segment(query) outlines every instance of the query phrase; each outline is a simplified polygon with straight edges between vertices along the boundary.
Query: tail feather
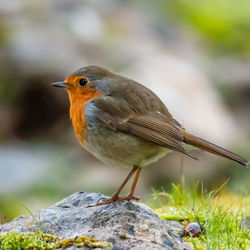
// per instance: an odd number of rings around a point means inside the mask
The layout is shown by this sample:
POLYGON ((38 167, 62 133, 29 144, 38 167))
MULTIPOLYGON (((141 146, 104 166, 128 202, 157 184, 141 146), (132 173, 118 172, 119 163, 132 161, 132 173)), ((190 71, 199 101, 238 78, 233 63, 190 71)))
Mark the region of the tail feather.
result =
POLYGON ((230 151, 218 146, 203 139, 195 136, 186 132, 184 132, 184 142, 214 154, 224 157, 239 163, 240 164, 246 166, 248 165, 248 161, 244 158, 230 151))

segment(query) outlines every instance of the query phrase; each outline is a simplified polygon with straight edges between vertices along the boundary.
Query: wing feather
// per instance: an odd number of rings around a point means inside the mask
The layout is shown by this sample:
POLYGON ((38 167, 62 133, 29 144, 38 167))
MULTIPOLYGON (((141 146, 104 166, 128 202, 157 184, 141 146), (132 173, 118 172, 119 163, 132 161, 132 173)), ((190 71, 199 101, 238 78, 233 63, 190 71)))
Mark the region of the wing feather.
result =
POLYGON ((181 152, 195 159, 192 155, 187 152, 183 146, 183 137, 180 131, 179 132, 174 122, 173 124, 157 120, 153 117, 149 116, 136 116, 126 120, 121 119, 112 117, 106 113, 103 113, 98 116, 98 118, 104 125, 110 129, 132 135, 136 137, 149 143, 155 144, 157 145, 181 152))
POLYGON ((133 123, 153 130, 159 133, 168 137, 171 137, 168 139, 172 140, 183 141, 184 138, 182 134, 178 128, 172 122, 168 121, 163 121, 152 116, 148 115, 146 116, 141 116, 133 117, 130 119, 129 120, 130 123, 133 123))

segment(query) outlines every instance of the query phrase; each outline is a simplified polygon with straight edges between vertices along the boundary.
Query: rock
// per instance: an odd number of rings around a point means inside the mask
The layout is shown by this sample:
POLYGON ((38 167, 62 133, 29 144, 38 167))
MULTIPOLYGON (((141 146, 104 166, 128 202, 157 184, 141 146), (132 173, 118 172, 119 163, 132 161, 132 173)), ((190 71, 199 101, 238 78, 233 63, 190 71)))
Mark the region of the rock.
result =
POLYGON ((184 228, 184 236, 189 236, 191 235, 193 237, 199 237, 204 230, 203 226, 199 223, 195 222, 190 222, 192 223, 188 223, 184 228))
MULTIPOLYGON (((77 236, 84 236, 90 238, 95 238, 104 240, 113 244, 113 249, 193 249, 181 240, 180 232, 176 232, 176 228, 183 228, 180 223, 178 227, 175 223, 161 220, 151 209, 144 204, 135 202, 118 202, 108 205, 97 207, 86 207, 95 203, 101 198, 106 197, 101 194, 82 192, 77 192, 48 208, 41 210, 33 215, 36 219, 44 233, 46 233, 60 236, 62 239, 73 238, 77 236)), ((16 232, 25 232, 38 231, 38 226, 31 216, 20 216, 12 221, 0 226, 0 232, 4 234, 9 233, 12 229, 16 232)))

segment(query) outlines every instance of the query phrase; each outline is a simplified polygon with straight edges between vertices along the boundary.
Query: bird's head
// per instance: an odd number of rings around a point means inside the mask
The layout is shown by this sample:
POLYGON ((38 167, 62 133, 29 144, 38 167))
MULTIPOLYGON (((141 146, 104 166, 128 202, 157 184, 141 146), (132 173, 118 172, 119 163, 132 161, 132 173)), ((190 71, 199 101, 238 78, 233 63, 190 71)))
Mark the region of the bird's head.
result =
POLYGON ((87 98, 91 99, 95 96, 99 95, 104 95, 109 92, 109 84, 105 84, 105 82, 109 82, 115 74, 114 74, 107 70, 97 66, 88 66, 79 69, 65 79, 65 81, 52 83, 52 86, 56 87, 60 87, 66 89, 69 95, 71 103, 73 101, 87 99, 87 98))

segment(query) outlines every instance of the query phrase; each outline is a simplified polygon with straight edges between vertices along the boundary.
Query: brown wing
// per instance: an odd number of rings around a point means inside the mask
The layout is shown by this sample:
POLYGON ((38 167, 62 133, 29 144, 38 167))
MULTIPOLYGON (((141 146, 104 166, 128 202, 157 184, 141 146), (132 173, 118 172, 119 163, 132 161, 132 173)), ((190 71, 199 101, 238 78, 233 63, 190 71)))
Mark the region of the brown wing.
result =
POLYGON ((167 121, 167 118, 163 116, 166 119, 162 119, 161 114, 153 113, 144 116, 140 116, 136 115, 128 119, 120 119, 116 117, 111 116, 106 113, 100 113, 98 118, 105 126, 115 131, 118 131, 135 136, 136 137, 149 143, 155 144, 164 147, 181 152, 195 159, 196 159, 184 149, 183 144, 183 137, 181 132, 175 124, 171 121, 167 121))
POLYGON ((115 131, 119 131, 136 137, 147 142, 181 152, 193 158, 183 147, 183 130, 177 122, 173 118, 159 98, 151 91, 143 86, 131 80, 127 83, 125 78, 119 86, 118 91, 113 85, 112 95, 104 96, 100 98, 93 100, 94 105, 101 111, 97 113, 97 118, 101 121, 103 125, 115 131))

